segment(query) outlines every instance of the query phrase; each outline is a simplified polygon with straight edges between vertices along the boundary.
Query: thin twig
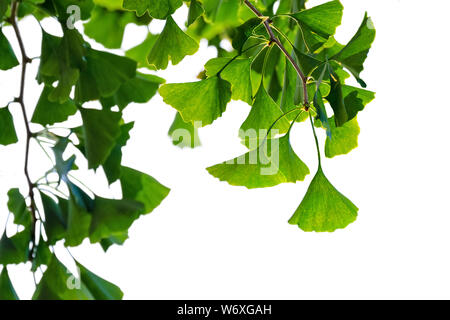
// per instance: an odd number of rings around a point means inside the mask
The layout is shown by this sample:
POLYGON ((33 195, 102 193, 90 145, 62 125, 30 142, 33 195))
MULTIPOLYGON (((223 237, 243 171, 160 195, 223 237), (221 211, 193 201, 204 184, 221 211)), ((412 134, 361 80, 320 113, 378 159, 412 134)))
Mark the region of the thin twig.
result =
POLYGON ((309 101, 307 87, 307 78, 293 57, 289 53, 280 40, 275 35, 272 28, 271 24, 271 20, 266 17, 248 0, 244 0, 244 2, 248 8, 254 12, 258 17, 262 19, 266 30, 269 36, 271 42, 274 42, 279 48, 290 62, 296 71, 298 75, 301 79, 303 84, 304 102, 305 109, 308 110, 309 108, 309 101))
POLYGON ((31 262, 33 259, 36 244, 36 222, 37 224, 36 206, 34 194, 34 185, 31 180, 28 167, 29 163, 30 149, 30 144, 32 136, 33 136, 30 128, 25 106, 24 100, 27 65, 33 61, 27 56, 24 44, 17 22, 18 1, 14 0, 11 6, 11 15, 8 21, 12 26, 19 44, 22 57, 22 70, 20 86, 20 94, 14 101, 20 105, 26 130, 26 140, 25 157, 24 172, 28 183, 30 203, 30 209, 32 221, 31 233, 32 247, 29 258, 31 262))

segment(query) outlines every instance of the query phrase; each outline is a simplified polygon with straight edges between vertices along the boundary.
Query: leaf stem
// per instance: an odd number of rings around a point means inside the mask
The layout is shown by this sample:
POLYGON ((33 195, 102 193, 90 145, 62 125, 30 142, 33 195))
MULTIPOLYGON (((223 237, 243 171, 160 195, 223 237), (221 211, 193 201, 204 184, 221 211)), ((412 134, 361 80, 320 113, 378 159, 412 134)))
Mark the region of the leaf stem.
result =
POLYGON ((303 85, 304 97, 304 104, 306 111, 309 109, 309 101, 307 87, 307 78, 293 57, 289 53, 282 43, 275 35, 272 28, 271 23, 272 21, 266 17, 248 0, 244 0, 245 5, 251 10, 255 13, 255 15, 262 19, 266 30, 270 38, 270 41, 275 43, 285 56, 290 62, 296 71, 298 75, 302 81, 303 85))
POLYGON ((320 168, 322 167, 321 160, 321 156, 319 143, 316 131, 314 125, 314 124, 311 113, 309 113, 309 117, 312 129, 314 136, 317 152, 318 158, 319 169, 320 168))
POLYGON ((34 185, 31 180, 28 167, 29 165, 30 145, 32 137, 33 136, 31 131, 24 102, 25 85, 27 65, 33 61, 27 56, 24 44, 17 22, 18 0, 13 0, 11 7, 11 15, 8 21, 13 27, 20 49, 22 57, 22 70, 20 84, 20 95, 13 101, 20 105, 26 130, 26 139, 25 156, 24 173, 29 187, 28 195, 30 199, 30 209, 32 221, 31 234, 32 244, 32 248, 30 251, 29 260, 32 261, 34 257, 34 253, 36 246, 36 222, 37 224, 36 206, 34 192, 34 185))

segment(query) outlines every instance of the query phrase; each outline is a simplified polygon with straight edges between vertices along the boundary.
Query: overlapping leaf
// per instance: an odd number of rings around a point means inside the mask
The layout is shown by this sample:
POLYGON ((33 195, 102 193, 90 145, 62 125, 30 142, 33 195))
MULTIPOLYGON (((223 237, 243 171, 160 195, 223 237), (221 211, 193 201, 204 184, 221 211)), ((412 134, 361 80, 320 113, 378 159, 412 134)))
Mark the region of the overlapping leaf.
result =
POLYGON ((225 110, 228 103, 231 99, 231 84, 217 76, 197 82, 174 84, 167 84, 162 86, 158 91, 163 98, 165 103, 170 105, 180 112, 182 117, 185 122, 201 122, 201 126, 205 126, 210 124, 222 115, 225 110))
POLYGON ((147 58, 150 65, 154 65, 158 69, 166 69, 170 60, 174 66, 183 60, 185 56, 192 55, 197 52, 199 46, 197 42, 181 30, 171 16, 167 18, 165 27, 154 44, 147 58))
POLYGON ((309 169, 293 150, 290 143, 290 132, 281 138, 266 141, 259 147, 239 157, 211 167, 207 168, 208 172, 215 177, 232 185, 237 186, 244 186, 250 189, 270 187, 283 183, 303 181, 309 173, 309 169))

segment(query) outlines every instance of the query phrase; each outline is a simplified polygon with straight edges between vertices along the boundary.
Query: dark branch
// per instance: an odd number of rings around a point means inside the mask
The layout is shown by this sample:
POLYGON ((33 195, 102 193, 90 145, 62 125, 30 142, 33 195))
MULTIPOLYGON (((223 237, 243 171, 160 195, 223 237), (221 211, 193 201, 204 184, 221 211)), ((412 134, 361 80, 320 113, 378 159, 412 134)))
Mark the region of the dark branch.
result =
POLYGON ((33 245, 30 254, 29 259, 32 260, 33 258, 36 245, 36 233, 37 211, 34 194, 34 185, 31 180, 29 171, 30 144, 32 136, 26 111, 24 100, 27 64, 33 62, 27 55, 21 34, 17 22, 17 17, 18 2, 13 0, 11 8, 11 16, 9 20, 13 28, 18 41, 22 57, 22 69, 20 89, 20 95, 14 100, 20 105, 26 130, 26 138, 25 159, 24 172, 28 183, 30 203, 30 209, 32 221, 31 233, 31 237, 33 245))
POLYGON ((307 87, 307 78, 292 56, 291 56, 278 37, 276 37, 271 26, 271 21, 266 17, 264 17, 262 13, 248 0, 244 0, 244 2, 248 8, 254 12, 258 17, 262 19, 266 30, 270 38, 270 41, 276 44, 290 62, 296 71, 298 75, 302 81, 303 85, 304 99, 304 104, 306 109, 310 108, 309 107, 309 101, 307 87))

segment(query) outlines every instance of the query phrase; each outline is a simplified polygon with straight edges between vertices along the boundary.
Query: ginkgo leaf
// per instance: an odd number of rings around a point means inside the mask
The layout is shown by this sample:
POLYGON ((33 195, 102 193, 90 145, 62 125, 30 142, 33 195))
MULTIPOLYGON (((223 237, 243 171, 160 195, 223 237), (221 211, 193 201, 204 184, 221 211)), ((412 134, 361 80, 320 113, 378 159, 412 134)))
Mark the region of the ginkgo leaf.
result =
POLYGON ((333 232, 338 229, 344 228, 356 220, 358 209, 353 203, 339 192, 329 181, 324 174, 320 167, 317 173, 311 183, 303 200, 291 219, 289 221, 290 224, 297 225, 304 231, 311 232, 311 231, 320 232, 333 232))
POLYGON ((264 87, 263 83, 261 82, 258 92, 257 92, 250 112, 240 129, 239 137, 243 139, 243 143, 248 147, 255 148, 259 143, 263 139, 269 134, 269 138, 287 132, 289 128, 289 122, 283 115, 283 113, 280 108, 269 95, 264 87), (271 129, 270 134, 269 129, 271 129))
POLYGON ((327 136, 325 147, 325 155, 329 158, 333 158, 334 156, 347 154, 354 149, 358 147, 358 138, 360 131, 360 129, 356 118, 354 118, 347 122, 341 127, 336 127, 335 124, 334 119, 330 119, 329 123, 330 123, 332 133, 331 138, 327 136))
POLYGON ((6 266, 5 266, 0 274, 0 300, 19 300, 19 298, 11 282, 6 266))
POLYGON ((85 144, 85 155, 88 161, 89 168, 95 168, 104 163, 114 147, 121 132, 120 127, 121 113, 104 110, 86 109, 82 108, 81 111, 83 122, 83 133, 85 144))
POLYGON ((315 58, 309 54, 303 53, 296 48, 294 46, 294 52, 298 62, 299 66, 306 76, 310 76, 313 71, 317 69, 323 62, 315 58))
POLYGON ((241 100, 249 104, 252 104, 252 86, 250 69, 251 71, 251 59, 216 58, 208 61, 205 66, 207 77, 214 77, 220 71, 220 77, 231 83, 232 95, 232 99, 237 100, 241 100))
POLYGON ((330 72, 330 92, 326 99, 330 104, 330 105, 333 110, 335 123, 336 127, 340 127, 346 123, 349 119, 346 108, 344 100, 342 85, 340 80, 334 72, 330 72))
POLYGON ((44 273, 40 281, 37 286, 32 298, 34 300, 93 300, 94 298, 84 284, 78 279, 59 261, 55 255, 53 255, 47 269, 44 273))
POLYGON ((13 144, 18 142, 18 140, 15 129, 14 125, 14 121, 8 107, 3 107, 5 108, 0 108, 0 144, 3 145, 8 145, 13 144))
POLYGON ((240 5, 240 0, 223 0, 219 1, 215 0, 203 0, 203 4, 207 17, 213 22, 217 24, 227 24, 231 25, 236 24, 239 22, 238 16, 240 15, 238 13, 240 5))
POLYGON ((62 38, 56 37, 49 34, 44 31, 42 33, 42 51, 37 78, 39 83, 44 83, 51 86, 57 80, 57 86, 49 93, 48 98, 51 101, 55 101, 62 103, 68 100, 73 87, 78 80, 80 73, 79 69, 84 63, 85 48, 83 39, 76 29, 72 30, 66 29, 62 38))
POLYGON ((67 21, 74 12, 79 12, 81 20, 86 20, 90 18, 92 9, 94 8, 94 4, 93 0, 53 0, 52 2, 59 18, 60 18, 60 21, 67 21), (74 5, 78 7, 77 11, 68 10, 68 8, 72 8, 74 5))
POLYGON ((49 248, 48 243, 44 242, 44 241, 41 236, 41 238, 35 250, 35 256, 32 262, 32 271, 35 272, 39 267, 43 265, 47 265, 51 262, 52 256, 53 255, 49 248))
POLYGON ((134 122, 122 124, 120 128, 121 132, 119 137, 116 142, 116 144, 103 165, 104 172, 108 180, 109 184, 111 184, 119 179, 121 174, 122 149, 127 143, 130 138, 130 132, 134 126, 134 122))
POLYGON ((371 18, 366 13, 363 21, 357 32, 347 45, 338 53, 331 58, 339 62, 350 71, 360 84, 362 87, 366 87, 365 83, 360 77, 360 73, 365 69, 363 65, 366 59, 372 44, 375 39, 376 31, 371 18))
POLYGON ((0 0, 0 19, 2 19, 7 11, 9 6, 9 3, 11 3, 7 0, 0 0))
POLYGON ((13 188, 8 191, 8 208, 10 212, 14 215, 14 222, 15 224, 24 226, 26 229, 31 226, 31 213, 28 209, 26 204, 25 199, 17 188, 13 188))
POLYGON ((112 283, 103 279, 86 268, 78 262, 75 262, 78 268, 80 273, 80 280, 86 287, 92 295, 95 300, 121 300, 123 296, 121 289, 112 283))
POLYGON ((124 199, 137 201, 143 204, 145 206, 139 213, 146 214, 151 213, 154 209, 160 205, 162 201, 166 198, 170 191, 170 189, 161 184, 154 178, 146 174, 127 167, 122 167, 120 180, 124 199))
POLYGON ((313 31, 323 37, 328 37, 335 34, 337 28, 341 23, 342 18, 343 14, 343 8, 342 4, 338 1, 331 1, 320 5, 316 6, 310 9, 291 14, 301 25, 305 25, 313 31))
POLYGON ((245 45, 251 36, 254 35, 254 31, 258 26, 262 25, 262 20, 259 18, 255 17, 248 20, 236 28, 236 33, 233 38, 232 41, 232 45, 240 54, 244 48, 245 45))
POLYGON ((18 65, 19 65, 19 63, 15 54, 8 40, 4 35, 2 30, 0 27, 0 70, 8 70, 18 65))
POLYGON ((93 0, 94 2, 97 6, 101 6, 110 10, 122 10, 122 8, 123 0, 93 0))
POLYGON ((71 247, 75 247, 81 244, 89 235, 89 230, 91 223, 92 219, 92 215, 86 210, 78 205, 74 199, 76 197, 72 195, 69 199, 68 211, 67 224, 67 232, 64 238, 65 240, 65 246, 71 247))
POLYGON ((122 85, 124 83, 136 76, 136 71, 137 63, 132 59, 92 49, 89 49, 86 58, 86 66, 81 70, 80 77, 77 83, 75 93, 75 101, 80 102, 84 102, 92 100, 96 100, 102 97, 107 97, 113 95, 122 85))
POLYGON ((115 10, 109 10, 100 6, 96 6, 92 12, 91 18, 84 26, 84 31, 86 35, 100 43, 107 48, 112 49, 117 49, 121 47, 123 39, 125 28, 128 24, 134 21, 134 13, 115 10), (114 29, 114 33, 110 31, 114 29))
POLYGON ((294 183, 298 181, 303 181, 310 172, 308 168, 301 159, 297 156, 290 143, 290 135, 289 133, 278 139, 268 140, 259 147, 239 157, 211 167, 207 168, 208 172, 215 177, 232 185, 237 186, 244 186, 250 189, 270 187, 283 183, 294 183))
POLYGON ((166 69, 170 60, 174 66, 175 65, 182 61, 187 55, 192 55, 197 52, 199 45, 196 41, 189 36, 180 29, 172 17, 168 17, 164 29, 154 44, 148 56, 148 63, 155 65, 157 69, 166 69))
POLYGON ((222 115, 231 99, 231 87, 230 83, 216 76, 201 81, 189 83, 169 84, 163 85, 158 91, 163 98, 165 103, 170 105, 180 112, 182 117, 185 122, 201 122, 201 126, 205 126, 210 124, 222 115))
POLYGON ((112 96, 105 98, 100 99, 104 107, 111 107, 117 105, 121 111, 132 102, 139 103, 145 103, 149 101, 156 93, 158 89, 161 84, 165 83, 165 80, 159 77, 154 75, 148 74, 137 73, 135 77, 129 80, 122 84, 120 88, 112 96))
POLYGON ((63 212, 60 207, 58 203, 53 199, 45 194, 41 192, 40 194, 42 202, 45 216, 44 226, 49 245, 53 245, 57 243, 56 242, 62 239, 66 236, 67 228, 67 212, 63 212))
POLYGON ((6 265, 11 264, 17 264, 24 263, 28 261, 29 253, 29 246, 31 235, 29 228, 23 231, 18 233, 11 237, 8 237, 5 231, 0 241, 0 264, 6 265))
POLYGON ((40 124, 44 126, 66 121, 70 116, 75 114, 77 110, 75 103, 70 99, 65 102, 61 103, 55 102, 50 101, 48 97, 52 92, 53 88, 45 85, 43 91, 39 99, 31 120, 34 123, 40 124))
POLYGON ((347 111, 347 113, 349 120, 353 119, 358 113, 358 112, 364 110, 365 106, 375 99, 375 94, 374 92, 358 88, 346 85, 343 85, 342 88, 345 106, 347 111))
POLYGON ((160 19, 166 19, 170 15, 174 13, 182 4, 182 0, 129 0, 123 0, 123 6, 125 9, 132 10, 136 11, 139 16, 143 15, 147 10, 153 18, 160 19))
POLYGON ((184 121, 178 111, 168 133, 172 140, 173 144, 181 148, 187 147, 191 148, 195 148, 201 145, 200 139, 198 133, 198 128, 193 125, 192 123, 184 121))
POLYGON ((94 201, 94 207, 92 213, 92 219, 89 231, 89 236, 91 243, 95 243, 116 233, 126 231, 139 216, 144 208, 142 203, 130 200, 119 200, 107 199, 99 197, 96 197, 94 201))
POLYGON ((189 26, 194 23, 197 18, 201 16, 204 12, 204 7, 203 9, 202 3, 197 0, 192 0, 190 1, 189 10, 187 24, 189 26))
POLYGON ((156 67, 152 64, 149 63, 147 59, 152 49, 158 38, 158 35, 155 35, 149 32, 145 40, 140 44, 135 47, 131 48, 130 50, 126 51, 126 56, 134 60, 138 63, 138 68, 146 68, 152 70, 156 70, 156 67))
POLYGON ((315 107, 318 119, 321 121, 322 125, 326 130, 328 138, 329 137, 331 137, 331 128, 328 119, 328 117, 323 100, 322 94, 320 88, 320 84, 322 83, 324 76, 326 72, 327 66, 325 65, 319 78, 316 85, 316 90, 314 96, 314 107, 315 107))
POLYGON ((113 235, 107 238, 101 240, 100 243, 101 246, 104 251, 107 252, 109 248, 113 245, 123 245, 125 241, 129 238, 127 230, 126 232, 122 232, 116 233, 113 235))

